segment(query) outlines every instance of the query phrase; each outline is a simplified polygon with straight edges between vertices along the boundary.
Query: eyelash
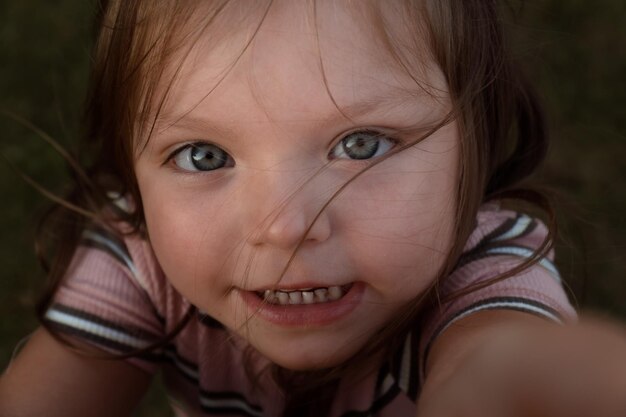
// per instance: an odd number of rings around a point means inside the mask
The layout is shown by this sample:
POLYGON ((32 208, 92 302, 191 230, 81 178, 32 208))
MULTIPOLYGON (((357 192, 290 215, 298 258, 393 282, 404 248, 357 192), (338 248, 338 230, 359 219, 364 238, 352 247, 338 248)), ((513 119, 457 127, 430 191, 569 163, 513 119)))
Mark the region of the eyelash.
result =
MULTIPOLYGON (((362 158, 344 158, 353 161, 365 161, 379 157, 385 154, 395 147, 399 142, 398 140, 383 133, 378 131, 364 129, 366 130, 359 130, 351 132, 343 136, 334 146, 329 155, 334 159, 341 158, 341 156, 348 156, 350 150, 346 148, 351 146, 347 144, 346 140, 356 135, 370 135, 372 138, 380 140, 379 141, 373 150, 373 155, 362 158), (339 146, 343 147, 341 153, 337 152, 339 146), (381 153, 381 142, 387 142, 382 146, 383 151, 381 153)), ((353 146, 362 146, 363 142, 351 145, 353 146)))
POLYGON ((174 151, 167 159, 165 163, 172 161, 180 169, 185 172, 210 172, 221 168, 234 166, 234 161, 228 153, 218 146, 207 142, 195 142, 193 143, 184 145, 174 151), (205 155, 210 154, 215 157, 216 162, 223 164, 212 169, 203 170, 198 168, 193 161, 193 155, 191 152, 194 150, 202 150, 205 149, 205 155), (183 156, 185 159, 181 162, 186 162, 195 167, 190 168, 182 167, 180 162, 176 161, 183 156))
MULTIPOLYGON (((383 133, 375 130, 364 129, 351 132, 345 135, 334 145, 329 154, 330 159, 345 159, 358 162, 364 162, 376 158, 385 154, 394 148, 400 141, 383 133), (368 153, 359 158, 355 153, 364 150, 368 153), (371 138, 378 141, 373 145, 371 145, 371 138), (351 144, 348 143, 347 139, 353 139, 351 144), (363 140, 363 136, 370 136, 363 140)), ((181 146, 169 155, 164 164, 171 161, 181 170, 185 172, 209 172, 217 170, 221 168, 231 167, 235 165, 233 158, 219 146, 206 142, 199 141, 181 146), (205 157, 208 153, 217 165, 213 168, 204 170, 197 167, 193 160, 192 150, 204 151, 205 157), (184 167, 180 165, 185 163, 189 164, 189 167, 184 167), (183 158, 179 162, 178 158, 183 158)), ((196 158, 196 162, 201 163, 203 158, 196 158)))

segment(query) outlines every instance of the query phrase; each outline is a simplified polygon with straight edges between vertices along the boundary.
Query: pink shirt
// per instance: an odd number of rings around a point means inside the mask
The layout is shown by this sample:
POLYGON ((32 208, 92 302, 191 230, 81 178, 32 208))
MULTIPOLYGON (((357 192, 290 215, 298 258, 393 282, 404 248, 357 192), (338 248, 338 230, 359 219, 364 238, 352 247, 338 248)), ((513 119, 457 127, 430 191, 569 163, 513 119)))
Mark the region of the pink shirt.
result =
MULTIPOLYGON (((89 230, 46 316, 48 323, 57 330, 110 352, 122 353, 147 346, 169 332, 182 320, 190 305, 167 281, 147 241, 135 236, 120 238, 101 231, 89 230)), ((545 258, 522 273, 435 308, 418 321, 390 362, 357 384, 341 384, 332 406, 331 417, 376 415, 385 416, 414 415, 422 376, 420 372, 433 340, 454 321, 478 311, 493 309, 509 309, 522 311, 559 322, 575 319, 575 313, 567 298, 551 259, 545 258)), ((243 367, 246 342, 203 313, 197 312, 186 327, 165 348, 127 361, 150 373, 162 369, 164 382, 178 416, 280 416, 284 405, 283 395, 269 377, 262 377, 263 390, 254 389, 243 367)), ((496 276, 530 257, 546 236, 545 226, 535 219, 488 204, 478 214, 476 227, 465 247, 465 251, 455 271, 440 284, 442 298, 455 291, 496 276)), ((256 364, 261 367, 268 362, 259 355, 256 364)))

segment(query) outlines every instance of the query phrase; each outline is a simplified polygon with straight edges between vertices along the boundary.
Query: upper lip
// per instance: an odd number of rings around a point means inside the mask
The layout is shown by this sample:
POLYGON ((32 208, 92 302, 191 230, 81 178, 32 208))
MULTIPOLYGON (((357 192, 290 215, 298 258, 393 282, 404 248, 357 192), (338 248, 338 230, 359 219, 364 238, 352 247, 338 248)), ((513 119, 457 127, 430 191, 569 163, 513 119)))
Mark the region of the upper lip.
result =
POLYGON ((351 283, 340 282, 326 283, 319 281, 305 281, 293 283, 283 283, 283 279, 282 281, 272 285, 260 287, 252 289, 244 289, 247 291, 259 292, 263 292, 267 290, 283 290, 290 291, 307 289, 326 288, 334 286, 343 286, 351 284, 351 283))

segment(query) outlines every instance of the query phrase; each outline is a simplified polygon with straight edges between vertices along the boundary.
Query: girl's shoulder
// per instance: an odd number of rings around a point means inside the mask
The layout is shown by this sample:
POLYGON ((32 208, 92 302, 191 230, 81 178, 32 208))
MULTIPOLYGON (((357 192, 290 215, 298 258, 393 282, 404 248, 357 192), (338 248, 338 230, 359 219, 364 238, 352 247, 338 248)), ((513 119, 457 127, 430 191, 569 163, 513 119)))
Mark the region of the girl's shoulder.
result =
POLYGON ((489 310, 511 310, 524 312, 555 322, 576 321, 576 313, 566 293, 559 273, 554 263, 554 253, 551 247, 551 236, 547 227, 541 220, 525 213, 503 208, 498 202, 482 205, 476 217, 475 226, 453 271, 438 283, 436 294, 437 304, 429 309, 422 321, 424 325, 421 342, 421 364, 425 363, 431 346, 435 339, 455 322, 470 315, 489 310))
POLYGON ((165 299, 172 290, 155 256, 149 241, 140 231, 136 231, 127 223, 121 221, 107 222, 106 227, 91 225, 84 229, 73 260, 65 276, 64 281, 70 281, 78 274, 78 270, 89 270, 94 282, 98 281, 97 277, 103 270, 110 276, 117 277, 118 284, 117 290, 131 291, 143 294, 162 314, 166 312, 160 307, 165 305, 165 299), (127 284, 122 286, 121 281, 127 284))
POLYGON ((484 247, 486 245, 495 245, 499 242, 515 242, 516 245, 524 245, 532 249, 539 248, 549 236, 549 231, 541 219, 523 212, 505 208, 502 207, 501 203, 496 201, 483 204, 479 209, 476 218, 475 227, 464 248, 465 253, 484 247))
POLYGON ((74 258, 64 280, 71 280, 76 273, 75 268, 87 268, 93 272, 90 276, 96 275, 100 269, 106 270, 108 274, 118 277, 118 289, 142 294, 165 319, 170 312, 167 306, 172 304, 172 295, 177 294, 168 282, 153 251, 146 233, 123 219, 134 210, 135 205, 131 198, 110 192, 108 196, 111 200, 111 205, 103 210, 101 223, 87 225, 84 229, 74 258))
POLYGON ((561 277, 554 261, 554 251, 552 247, 552 235, 542 220, 529 214, 504 208, 498 203, 489 203, 482 206, 477 214, 475 227, 468 240, 453 272, 441 282, 441 291, 445 294, 453 294, 458 291, 477 285, 484 289, 481 293, 515 292, 521 288, 525 288, 525 293, 536 291, 538 295, 552 295, 558 298, 561 305, 567 305, 567 313, 571 312, 564 296, 561 277))
MULTIPOLYGON (((146 348, 160 341, 183 320, 190 310, 190 305, 168 282, 154 255, 148 240, 139 233, 133 233, 129 225, 122 222, 114 222, 104 226, 88 225, 83 231, 71 262, 60 282, 43 317, 45 326, 60 334, 94 346, 114 355, 126 354, 146 348)), ((151 372, 157 369, 158 355, 148 354, 130 361, 146 370, 151 372)))

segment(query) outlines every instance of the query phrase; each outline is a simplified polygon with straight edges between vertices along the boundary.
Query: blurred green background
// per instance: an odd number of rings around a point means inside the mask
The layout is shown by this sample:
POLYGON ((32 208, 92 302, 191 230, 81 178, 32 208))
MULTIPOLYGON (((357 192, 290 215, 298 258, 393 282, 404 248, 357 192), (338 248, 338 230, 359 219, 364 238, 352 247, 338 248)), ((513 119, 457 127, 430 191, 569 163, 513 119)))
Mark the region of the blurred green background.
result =
MULTIPOLYGON (((558 245, 557 260, 576 297, 579 306, 626 319, 626 23, 626 3, 622 0, 537 0, 527 2, 506 25, 515 35, 515 54, 526 66, 544 98, 552 129, 553 144, 547 165, 537 176, 537 180, 556 189, 559 195, 559 218, 563 237, 558 245)), ((11 111, 30 121, 69 148, 76 134, 87 77, 93 10, 93 0, 59 0, 48 2, 37 0, 1 0, 0 5, 0 108, 11 111)), ((43 279, 33 252, 34 224, 48 203, 4 164, 0 163, 0 243, 0 370, 6 366, 16 344, 36 326, 32 308, 43 279)), ((23 170, 39 180, 47 189, 60 192, 65 188, 65 169, 59 158, 31 132, 5 117, 0 117, 0 151, 23 170)), ((158 385, 137 412, 137 416, 166 416, 158 385)))

